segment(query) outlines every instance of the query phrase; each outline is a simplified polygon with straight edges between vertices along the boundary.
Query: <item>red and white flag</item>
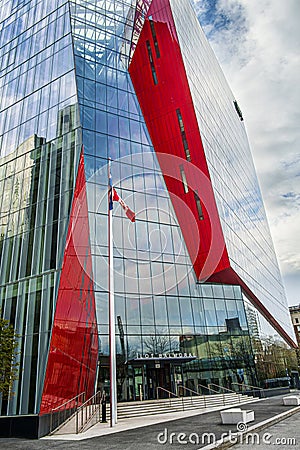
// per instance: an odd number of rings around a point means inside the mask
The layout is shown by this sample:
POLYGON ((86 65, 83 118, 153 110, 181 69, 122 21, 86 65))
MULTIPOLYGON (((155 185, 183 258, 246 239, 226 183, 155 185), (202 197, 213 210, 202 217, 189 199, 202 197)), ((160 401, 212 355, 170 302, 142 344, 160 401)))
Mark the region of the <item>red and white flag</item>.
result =
POLYGON ((112 200, 115 201, 119 202, 125 212, 126 216, 130 219, 131 222, 135 222, 135 214, 128 206, 120 197, 116 191, 115 188, 112 188, 113 191, 112 200))

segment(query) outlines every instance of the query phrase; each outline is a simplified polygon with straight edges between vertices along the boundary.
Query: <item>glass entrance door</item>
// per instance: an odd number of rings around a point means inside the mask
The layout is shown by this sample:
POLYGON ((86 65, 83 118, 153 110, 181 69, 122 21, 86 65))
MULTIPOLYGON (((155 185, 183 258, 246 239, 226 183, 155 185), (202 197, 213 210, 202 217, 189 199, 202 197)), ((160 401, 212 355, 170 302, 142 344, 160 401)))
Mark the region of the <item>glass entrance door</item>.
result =
POLYGON ((145 386, 146 382, 145 377, 145 370, 144 366, 140 366, 142 367, 135 367, 134 370, 134 400, 142 400, 146 399, 145 386))
POLYGON ((154 368, 148 367, 146 368, 147 388, 147 395, 148 399, 164 398, 170 395, 164 390, 171 391, 172 387, 171 384, 170 363, 165 363, 161 368, 160 364, 156 364, 154 368))
POLYGON ((171 373, 172 383, 172 392, 177 395, 182 395, 182 390, 178 387, 183 385, 183 380, 182 365, 175 365, 173 366, 172 367, 171 373))

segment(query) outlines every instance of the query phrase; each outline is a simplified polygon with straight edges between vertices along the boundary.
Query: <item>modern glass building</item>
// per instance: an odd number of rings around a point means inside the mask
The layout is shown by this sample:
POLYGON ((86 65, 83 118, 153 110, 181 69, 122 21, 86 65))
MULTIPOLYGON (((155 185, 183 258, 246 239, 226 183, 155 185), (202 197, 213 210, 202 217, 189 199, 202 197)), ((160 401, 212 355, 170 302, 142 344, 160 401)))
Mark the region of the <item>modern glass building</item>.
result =
POLYGON ((1 75, 0 82, 0 206, 0 305, 2 312, 19 333, 19 376, 13 387, 14 395, 7 399, 0 396, 1 415, 15 417, 29 415, 38 423, 54 408, 82 392, 91 397, 96 387, 105 388, 109 384, 108 295, 108 158, 112 159, 111 170, 114 185, 118 193, 136 214, 135 224, 128 220, 121 206, 115 204, 113 212, 115 301, 116 311, 118 401, 157 398, 157 386, 176 393, 179 384, 202 393, 210 382, 227 388, 240 381, 257 384, 247 311, 253 309, 291 345, 295 346, 292 325, 254 168, 241 112, 199 24, 190 0, 0 0, 0 21, 1 75))

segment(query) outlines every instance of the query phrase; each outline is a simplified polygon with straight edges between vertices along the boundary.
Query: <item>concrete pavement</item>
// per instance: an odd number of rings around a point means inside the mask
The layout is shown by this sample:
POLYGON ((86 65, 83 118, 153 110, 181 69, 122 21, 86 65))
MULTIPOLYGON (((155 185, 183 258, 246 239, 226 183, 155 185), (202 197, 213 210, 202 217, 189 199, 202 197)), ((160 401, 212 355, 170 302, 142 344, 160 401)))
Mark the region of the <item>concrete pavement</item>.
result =
POLYGON ((243 443, 234 445, 232 450, 245 450, 249 448, 261 450, 280 449, 300 449, 300 412, 297 413, 271 426, 269 426, 258 432, 249 433, 246 439, 243 443))
MULTIPOLYGON (((183 448, 188 449, 215 448, 218 440, 226 433, 232 436, 237 431, 235 426, 221 424, 219 411, 213 411, 205 414, 197 414, 166 421, 163 417, 161 422, 144 426, 148 423, 146 418, 140 419, 139 428, 126 429, 125 420, 119 423, 111 433, 104 432, 100 435, 81 440, 64 440, 59 436, 55 439, 44 438, 39 440, 9 439, 0 439, 0 450, 44 450, 49 449, 94 450, 152 450, 160 449, 167 450, 183 448)), ((243 409, 253 409, 255 413, 255 420, 248 429, 253 433, 257 432, 251 427, 265 426, 264 430, 258 431, 258 435, 264 435, 264 442, 262 437, 260 442, 247 441, 248 443, 236 445, 232 448, 237 449, 251 447, 255 449, 271 449, 275 444, 277 449, 290 448, 300 448, 300 407, 290 407, 282 405, 282 396, 278 396, 243 405, 243 409), (277 420, 284 420, 275 425, 267 422, 274 419, 277 415, 277 420), (279 443, 275 443, 276 437, 287 438, 279 443), (288 418, 284 417, 288 414, 292 415, 288 418), (296 441, 286 441, 292 438, 296 441), (263 434, 270 433, 271 437, 263 434)), ((231 446, 233 442, 228 442, 227 446, 231 446)), ((135 426, 131 422, 129 426, 135 426)))

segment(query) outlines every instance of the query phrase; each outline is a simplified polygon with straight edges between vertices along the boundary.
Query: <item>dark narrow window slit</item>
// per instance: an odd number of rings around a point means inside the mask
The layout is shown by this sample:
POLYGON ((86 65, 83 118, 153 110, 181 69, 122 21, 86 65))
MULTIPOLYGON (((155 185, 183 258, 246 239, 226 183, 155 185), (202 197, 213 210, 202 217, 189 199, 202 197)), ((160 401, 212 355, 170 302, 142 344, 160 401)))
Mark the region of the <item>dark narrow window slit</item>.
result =
POLYGON ((149 18, 149 20, 152 36, 154 44, 155 51, 157 59, 158 58, 160 58, 160 52, 158 43, 157 38, 154 22, 153 20, 149 18))
POLYGON ((152 73, 153 80, 155 85, 159 84, 158 83, 157 75, 156 72, 154 64, 153 56, 151 47, 149 39, 148 41, 147 39, 146 43, 148 54, 150 64, 152 73))
POLYGON ((197 192, 198 191, 194 191, 194 195, 196 204, 199 217, 200 220, 204 220, 203 209, 202 211, 201 201, 197 192))
POLYGON ((237 113, 241 121, 245 120, 243 118, 242 112, 236 100, 233 101, 233 102, 237 113))
POLYGON ((189 149, 185 131, 184 125, 180 109, 177 109, 176 112, 179 126, 181 134, 181 137, 185 153, 187 161, 191 161, 190 151, 189 149))
POLYGON ((186 176, 183 165, 180 165, 180 172, 183 185, 184 191, 186 193, 190 192, 189 191, 189 189, 186 176))

